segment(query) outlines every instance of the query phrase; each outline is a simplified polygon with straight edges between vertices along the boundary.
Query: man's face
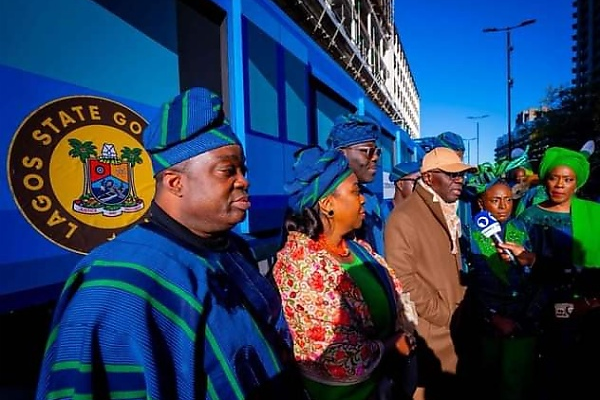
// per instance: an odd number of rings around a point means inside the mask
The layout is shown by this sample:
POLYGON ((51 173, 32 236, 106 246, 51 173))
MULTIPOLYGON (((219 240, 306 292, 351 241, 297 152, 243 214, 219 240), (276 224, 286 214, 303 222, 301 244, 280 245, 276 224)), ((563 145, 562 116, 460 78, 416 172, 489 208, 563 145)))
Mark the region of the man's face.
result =
POLYGON ((526 173, 525 169, 521 168, 517 168, 514 172, 514 177, 515 183, 520 184, 524 183, 526 180, 526 173))
POLYGON ((343 148, 341 148, 348 161, 351 168, 356 175, 360 183, 368 183, 373 181, 377 170, 377 164, 381 153, 381 149, 377 148, 374 141, 370 141, 343 148))
POLYGON ((445 172, 441 170, 434 170, 423 173, 422 178, 424 182, 428 185, 447 203, 455 203, 461 195, 464 182, 464 177, 467 171, 453 173, 445 172))
POLYGON ((229 230, 244 219, 247 211, 250 206, 248 191, 249 184, 245 177, 246 170, 245 159, 240 146, 236 145, 229 145, 199 155, 187 161, 181 174, 180 187, 180 221, 189 229, 200 236, 209 236, 213 233, 223 232, 229 230))
POLYGON ((395 183, 396 190, 400 193, 400 196, 404 199, 408 197, 414 190, 417 181, 420 175, 419 171, 414 173, 409 174, 398 180, 395 183))

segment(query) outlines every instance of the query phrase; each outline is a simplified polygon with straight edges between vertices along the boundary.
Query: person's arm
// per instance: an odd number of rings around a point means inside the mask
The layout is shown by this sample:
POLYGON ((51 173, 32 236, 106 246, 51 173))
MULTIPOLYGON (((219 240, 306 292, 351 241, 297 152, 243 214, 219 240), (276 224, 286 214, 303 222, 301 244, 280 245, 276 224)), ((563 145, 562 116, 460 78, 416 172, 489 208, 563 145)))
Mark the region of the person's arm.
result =
POLYGON ((48 341, 40 375, 37 395, 38 399, 53 398, 59 394, 61 398, 76 398, 80 397, 99 398, 115 398, 120 393, 135 393, 137 398, 152 398, 158 393, 153 393, 147 383, 149 366, 144 364, 144 350, 134 338, 124 331, 129 329, 133 335, 139 327, 137 322, 142 317, 131 312, 131 294, 102 285, 94 286, 97 282, 91 281, 84 283, 85 288, 78 291, 69 306, 63 310, 58 310, 53 328, 48 341), (115 312, 120 314, 116 319, 115 312))
POLYGON ((414 332, 415 328, 418 323, 418 316, 416 311, 414 302, 411 300, 410 295, 403 287, 401 282, 396 275, 395 271, 390 267, 384 257, 374 252, 370 245, 366 241, 358 240, 359 244, 366 248, 379 264, 387 271, 395 290, 396 300, 398 311, 397 309, 396 331, 401 331, 410 333, 414 332))
POLYGON ((452 315, 452 310, 450 306, 429 283, 420 277, 418 270, 421 264, 420 250, 418 242, 414 239, 417 235, 416 229, 408 218, 392 213, 385 230, 385 237, 386 259, 388 264, 402 283, 404 291, 410 293, 410 298, 415 304, 418 315, 432 324, 439 326, 448 326, 452 315))
POLYGON ((536 236, 536 229, 533 229, 525 223, 526 216, 523 216, 512 220, 508 224, 524 234, 516 236, 521 239, 517 243, 507 242, 508 246, 514 253, 519 266, 512 266, 512 271, 516 271, 515 281, 521 288, 521 293, 528 293, 525 306, 525 312, 522 317, 517 321, 518 325, 518 329, 523 329, 529 331, 538 331, 543 310, 546 308, 549 300, 549 294, 553 289, 552 285, 545 285, 541 279, 545 277, 544 265, 548 265, 548 260, 539 253, 534 252, 534 243, 539 243, 540 238, 536 236))
POLYGON ((560 252, 560 247, 553 246, 551 238, 553 230, 541 225, 529 215, 532 211, 528 208, 522 215, 510 222, 523 227, 527 234, 525 246, 527 250, 535 253, 535 265, 531 266, 532 279, 538 282, 543 283, 555 282, 557 272, 561 269, 554 267, 557 262, 561 262, 553 254, 555 251, 560 252))

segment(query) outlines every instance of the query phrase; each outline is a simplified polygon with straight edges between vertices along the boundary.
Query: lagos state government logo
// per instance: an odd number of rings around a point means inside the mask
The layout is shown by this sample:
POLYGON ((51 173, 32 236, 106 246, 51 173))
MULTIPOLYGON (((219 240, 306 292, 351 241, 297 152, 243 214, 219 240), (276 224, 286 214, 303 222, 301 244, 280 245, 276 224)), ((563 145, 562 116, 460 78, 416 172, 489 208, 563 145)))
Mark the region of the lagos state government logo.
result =
POLYGON ((74 252, 84 254, 139 221, 146 214, 154 193, 154 183, 150 158, 142 147, 141 134, 147 123, 140 115, 120 103, 104 98, 88 96, 58 98, 46 104, 26 117, 14 135, 8 154, 9 184, 16 203, 24 217, 36 230, 53 243, 74 252))

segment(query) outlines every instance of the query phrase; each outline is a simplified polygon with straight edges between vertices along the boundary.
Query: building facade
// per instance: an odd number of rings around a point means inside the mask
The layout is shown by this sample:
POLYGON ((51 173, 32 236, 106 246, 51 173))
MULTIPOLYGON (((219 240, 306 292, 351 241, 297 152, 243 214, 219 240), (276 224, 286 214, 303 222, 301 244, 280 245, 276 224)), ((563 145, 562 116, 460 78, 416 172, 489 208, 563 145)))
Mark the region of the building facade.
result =
POLYGON ((575 31, 572 37, 574 41, 573 50, 574 54, 573 59, 573 75, 574 73, 573 84, 576 86, 582 86, 586 84, 596 83, 600 83, 600 0, 573 0, 574 11, 573 16, 575 20, 573 27, 575 31))
MULTIPOLYGON (((529 144, 529 155, 531 159, 536 159, 540 158, 548 144, 545 139, 538 135, 535 130, 531 131, 531 126, 537 118, 543 117, 548 110, 545 106, 541 108, 531 108, 522 111, 517 115, 514 128, 511 133, 511 142, 513 150, 518 148, 525 149, 529 144)), ((508 135, 504 134, 496 140, 495 159, 499 160, 507 158, 508 154, 508 135)))
POLYGON ((400 39, 395 27, 393 14, 394 6, 393 0, 300 0, 296 1, 274 0, 277 4, 336 60, 367 92, 373 101, 380 106, 399 127, 407 132, 411 138, 420 138, 420 99, 416 84, 400 39))

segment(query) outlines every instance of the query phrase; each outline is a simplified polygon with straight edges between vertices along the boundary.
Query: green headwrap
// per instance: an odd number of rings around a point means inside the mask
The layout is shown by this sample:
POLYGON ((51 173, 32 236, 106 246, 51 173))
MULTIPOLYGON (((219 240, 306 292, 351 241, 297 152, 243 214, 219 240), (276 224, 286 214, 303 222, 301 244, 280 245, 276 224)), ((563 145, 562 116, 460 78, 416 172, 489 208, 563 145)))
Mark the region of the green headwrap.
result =
MULTIPOLYGON (((573 244, 572 257, 574 265, 590 268, 600 268, 600 248, 598 245, 597 230, 600 225, 600 205, 596 203, 580 199, 573 197, 571 204, 571 215, 573 234, 573 244)), ((552 147, 547 149, 540 165, 540 178, 545 179, 547 174, 555 168, 559 166, 566 166, 572 169, 576 176, 577 189, 585 184, 590 174, 590 165, 586 156, 580 152, 558 147, 552 147)))
POLYGON ((566 166, 572 169, 576 176, 577 189, 581 187, 585 184, 589 177, 590 171, 590 164, 586 157, 580 152, 560 147, 549 147, 546 151, 542 159, 539 170, 541 179, 545 179, 547 174, 555 168, 559 166, 566 166))
POLYGON ((528 151, 529 147, 527 147, 523 153, 512 161, 506 160, 496 163, 492 163, 486 162, 479 165, 476 173, 470 175, 466 183, 467 189, 473 191, 475 194, 480 195, 500 181, 506 178, 508 172, 516 168, 526 165, 528 162, 528 151))

